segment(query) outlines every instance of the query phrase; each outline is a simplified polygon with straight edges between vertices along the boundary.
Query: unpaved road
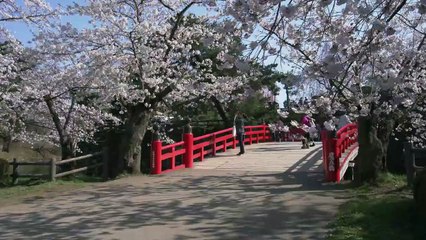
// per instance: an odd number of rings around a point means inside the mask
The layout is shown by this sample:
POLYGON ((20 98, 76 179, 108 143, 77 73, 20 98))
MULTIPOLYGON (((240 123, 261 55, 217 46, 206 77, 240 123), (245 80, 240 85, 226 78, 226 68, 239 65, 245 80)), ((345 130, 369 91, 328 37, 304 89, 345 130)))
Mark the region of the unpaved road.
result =
POLYGON ((334 217, 340 204, 344 202, 345 191, 342 186, 324 184, 320 162, 322 152, 318 147, 300 151, 299 143, 267 143, 247 147, 247 154, 239 157, 234 156, 236 150, 225 152, 196 165, 195 169, 183 170, 159 176, 145 176, 131 177, 95 185, 82 189, 67 192, 51 198, 26 199, 23 204, 0 207, 0 239, 120 239, 157 240, 212 239, 264 240, 283 239, 324 239, 327 234, 327 225, 334 217))

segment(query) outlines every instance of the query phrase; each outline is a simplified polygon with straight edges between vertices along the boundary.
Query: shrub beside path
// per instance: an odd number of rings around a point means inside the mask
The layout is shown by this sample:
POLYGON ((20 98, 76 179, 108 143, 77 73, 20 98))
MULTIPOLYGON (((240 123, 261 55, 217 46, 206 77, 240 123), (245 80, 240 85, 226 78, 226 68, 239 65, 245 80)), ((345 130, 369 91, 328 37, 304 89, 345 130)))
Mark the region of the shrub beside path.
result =
POLYGON ((145 240, 216 239, 324 239, 327 235, 327 225, 335 216, 339 207, 345 200, 346 192, 343 186, 323 183, 320 146, 302 150, 299 143, 265 143, 247 147, 247 154, 235 157, 237 150, 230 150, 215 157, 196 164, 194 169, 187 169, 158 176, 136 176, 92 185, 83 189, 73 190, 52 197, 40 198, 29 198, 20 204, 0 207, 0 239, 141 239, 145 240))

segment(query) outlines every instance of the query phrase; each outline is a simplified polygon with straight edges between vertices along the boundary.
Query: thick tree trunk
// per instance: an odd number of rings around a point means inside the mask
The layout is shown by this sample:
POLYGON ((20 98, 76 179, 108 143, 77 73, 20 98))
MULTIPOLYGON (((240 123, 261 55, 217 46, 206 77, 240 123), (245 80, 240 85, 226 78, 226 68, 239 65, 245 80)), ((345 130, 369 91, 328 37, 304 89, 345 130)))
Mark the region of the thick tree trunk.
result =
POLYGON ((67 159, 72 158, 76 156, 75 148, 73 144, 73 141, 68 137, 66 137, 60 142, 61 150, 62 159, 67 159))
POLYGON ((404 161, 404 152, 403 154, 405 136, 399 132, 395 131, 395 136, 390 138, 389 145, 387 151, 386 163, 387 169, 389 172, 397 174, 402 174, 406 172, 405 170, 404 161))
POLYGON ((214 96, 212 96, 211 99, 216 109, 224 124, 225 129, 226 128, 229 127, 230 122, 228 117, 223 107, 221 102, 214 96))
POLYGON ((5 152, 9 152, 10 150, 10 146, 12 141, 12 137, 10 136, 4 136, 3 139, 2 151, 5 152))
POLYGON ((382 170, 387 171, 388 169, 387 164, 388 152, 388 148, 390 141, 390 137, 394 128, 395 123, 393 119, 387 120, 389 119, 383 118, 386 120, 380 121, 380 123, 378 126, 377 135, 382 144, 383 151, 382 164, 382 170))
POLYGON ((415 181, 413 194, 414 192, 414 197, 416 204, 416 209, 418 214, 422 217, 426 218, 426 171, 424 171, 418 175, 415 181))
POLYGON ((355 160, 356 164, 355 179, 357 183, 374 182, 377 178, 380 171, 382 162, 383 154, 383 147, 381 142, 377 136, 377 129, 371 116, 361 117, 358 119, 359 135, 358 134, 359 150, 358 155, 355 160))
POLYGON ((149 111, 149 109, 135 109, 131 114, 131 115, 126 123, 125 130, 125 134, 123 134, 121 143, 122 143, 120 158, 123 162, 127 164, 127 167, 131 169, 132 174, 141 174, 141 148, 142 142, 147 130, 149 124, 153 116, 153 111, 149 111))

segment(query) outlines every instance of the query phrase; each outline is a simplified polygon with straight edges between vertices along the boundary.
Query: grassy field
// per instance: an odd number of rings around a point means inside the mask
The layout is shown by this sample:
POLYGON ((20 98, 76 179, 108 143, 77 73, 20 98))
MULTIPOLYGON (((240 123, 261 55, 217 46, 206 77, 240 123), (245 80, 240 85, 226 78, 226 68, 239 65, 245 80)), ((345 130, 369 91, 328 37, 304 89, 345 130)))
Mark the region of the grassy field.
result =
POLYGON ((426 221, 417 217, 411 191, 406 185, 405 176, 397 176, 389 174, 383 174, 380 178, 377 186, 364 186, 352 189, 353 198, 341 207, 338 217, 331 225, 332 231, 328 239, 331 240, 370 240, 394 240, 426 239, 426 221))

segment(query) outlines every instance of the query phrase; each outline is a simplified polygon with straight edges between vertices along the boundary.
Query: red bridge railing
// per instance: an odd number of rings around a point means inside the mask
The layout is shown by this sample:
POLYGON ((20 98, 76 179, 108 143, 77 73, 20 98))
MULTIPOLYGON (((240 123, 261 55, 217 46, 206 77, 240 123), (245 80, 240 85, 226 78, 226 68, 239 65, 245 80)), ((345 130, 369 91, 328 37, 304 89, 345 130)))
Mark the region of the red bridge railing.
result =
MULTIPOLYGON (((151 148, 151 174, 160 174, 184 168, 192 168, 194 161, 203 161, 206 156, 215 156, 217 152, 224 152, 229 148, 236 148, 238 142, 232 134, 232 128, 228 128, 223 130, 201 136, 195 137, 190 133, 185 133, 183 136, 183 141, 167 145, 165 145, 159 140, 153 141, 151 148)), ((256 126, 245 126, 245 144, 251 144, 269 141, 271 138, 269 129, 267 125, 260 125, 256 126)))
POLYGON ((349 166, 349 162, 353 160, 356 156, 358 152, 358 129, 357 124, 351 123, 342 128, 336 132, 334 137, 334 132, 326 131, 322 131, 321 134, 323 153, 323 163, 325 175, 327 181, 340 182, 349 166))

